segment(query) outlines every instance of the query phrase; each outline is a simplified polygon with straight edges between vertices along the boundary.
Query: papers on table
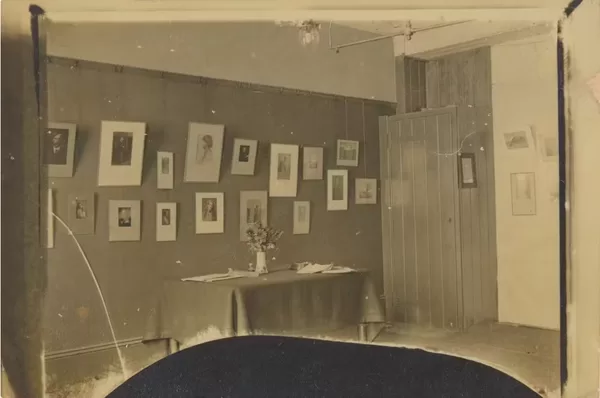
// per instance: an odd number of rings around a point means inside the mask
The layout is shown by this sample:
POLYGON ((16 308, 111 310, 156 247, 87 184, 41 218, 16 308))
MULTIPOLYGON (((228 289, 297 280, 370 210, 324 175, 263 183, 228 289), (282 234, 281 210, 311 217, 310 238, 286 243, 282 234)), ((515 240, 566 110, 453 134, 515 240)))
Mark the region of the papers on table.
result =
POLYGON ((349 267, 339 266, 335 266, 332 264, 319 264, 307 262, 302 263, 297 263, 298 270, 297 273, 300 274, 305 274, 328 273, 349 273, 357 271, 349 267))
POLYGON ((248 277, 256 277, 260 275, 255 272, 244 271, 240 271, 229 269, 228 273, 212 274, 180 279, 183 281, 208 282, 248 277))
POLYGON ((349 273, 356 272, 356 270, 348 267, 334 267, 330 269, 322 272, 325 273, 349 273))

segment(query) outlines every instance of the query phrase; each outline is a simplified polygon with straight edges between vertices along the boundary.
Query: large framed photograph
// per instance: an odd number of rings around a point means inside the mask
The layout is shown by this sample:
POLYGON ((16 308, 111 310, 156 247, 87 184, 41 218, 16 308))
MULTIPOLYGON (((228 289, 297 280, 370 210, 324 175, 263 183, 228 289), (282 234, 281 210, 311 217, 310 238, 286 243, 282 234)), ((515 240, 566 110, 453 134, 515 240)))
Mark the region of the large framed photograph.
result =
POLYGON ((310 201, 295 201, 294 204, 293 215, 294 219, 293 224, 293 234, 308 234, 310 230, 310 201))
POLYGON ((102 121, 101 126, 100 151, 98 177, 98 186, 141 186, 142 178, 143 157, 145 142, 145 137, 146 127, 145 123, 135 122, 102 121))
POLYGON ((224 233, 224 193, 213 193, 203 192, 201 193, 196 193, 196 234, 209 234, 224 233))
POLYGON ((156 204, 156 241, 176 241, 177 209, 177 203, 173 202, 160 202, 156 204))
POLYGON ((190 123, 189 127, 186 154, 184 176, 184 182, 219 182, 224 138, 224 126, 220 125, 197 123, 190 123))
POLYGON ((323 147, 303 147, 303 180, 323 180, 323 147))
POLYGON ((355 181, 355 204, 377 204, 377 179, 367 178, 357 178, 355 181))
POLYGON ((512 212, 514 216, 536 215, 536 199, 535 176, 534 172, 528 172, 526 173, 512 173, 511 176, 512 212))
POLYGON ((299 147, 296 145, 271 144, 270 167, 270 173, 269 196, 274 197, 294 197, 297 195, 298 175, 299 147))
POLYGON ((72 177, 74 173, 74 159, 76 140, 76 133, 77 129, 75 124, 65 123, 49 123, 48 128, 45 130, 43 138, 43 162, 47 170, 48 177, 72 177))
POLYGON ((263 225, 267 225, 268 220, 267 213, 268 209, 267 207, 268 195, 267 191, 240 191, 240 237, 241 241, 247 241, 246 232, 249 227, 259 222, 263 225))
POLYGON ((348 170, 328 170, 327 202, 327 210, 329 211, 348 210, 348 170))
POLYGON ((174 156, 172 152, 166 152, 158 151, 157 154, 157 189, 163 189, 168 190, 173 189, 174 172, 173 168, 174 160, 174 156))
POLYGON ((254 175, 258 143, 259 142, 255 140, 239 139, 235 138, 234 141, 234 146, 231 173, 233 175, 254 175))
POLYGON ((95 193, 73 193, 68 196, 68 214, 69 226, 73 233, 73 234, 84 235, 95 234, 95 193))
POLYGON ((141 238, 141 200, 109 200, 109 241, 113 242, 118 241, 139 241, 141 238))
POLYGON ((359 141, 347 140, 337 140, 337 155, 336 166, 347 166, 354 167, 358 166, 359 158, 359 141))

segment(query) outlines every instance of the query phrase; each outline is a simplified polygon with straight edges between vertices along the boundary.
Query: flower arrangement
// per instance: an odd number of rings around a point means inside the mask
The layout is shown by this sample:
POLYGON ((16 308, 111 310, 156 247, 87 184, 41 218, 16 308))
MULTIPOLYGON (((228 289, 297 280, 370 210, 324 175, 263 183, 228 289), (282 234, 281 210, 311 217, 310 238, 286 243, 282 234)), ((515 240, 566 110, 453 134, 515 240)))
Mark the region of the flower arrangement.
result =
POLYGON ((268 226, 264 226, 259 222, 254 224, 253 224, 247 229, 246 233, 247 239, 248 237, 247 243, 251 252, 255 253, 264 252, 267 250, 276 248, 276 243, 284 232, 268 226))

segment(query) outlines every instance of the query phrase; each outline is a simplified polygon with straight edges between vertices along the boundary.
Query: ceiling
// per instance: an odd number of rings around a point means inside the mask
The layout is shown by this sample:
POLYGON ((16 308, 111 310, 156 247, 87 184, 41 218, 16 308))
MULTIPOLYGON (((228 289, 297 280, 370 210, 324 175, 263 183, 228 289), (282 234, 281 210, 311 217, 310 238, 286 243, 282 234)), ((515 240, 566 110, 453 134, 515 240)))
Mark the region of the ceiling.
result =
POLYGON ((383 21, 335 21, 335 24, 342 25, 365 31, 382 35, 390 35, 402 33, 405 31, 407 23, 409 22, 413 30, 418 30, 444 24, 446 22, 440 21, 383 21))

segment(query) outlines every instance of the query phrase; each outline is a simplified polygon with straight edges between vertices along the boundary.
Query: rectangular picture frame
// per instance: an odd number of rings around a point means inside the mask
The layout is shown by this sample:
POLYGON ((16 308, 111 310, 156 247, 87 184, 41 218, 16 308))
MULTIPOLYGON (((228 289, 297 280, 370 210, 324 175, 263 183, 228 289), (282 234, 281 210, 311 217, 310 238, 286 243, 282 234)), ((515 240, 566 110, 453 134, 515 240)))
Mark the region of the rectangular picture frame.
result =
POLYGON ((196 212, 196 226, 195 230, 196 234, 215 234, 224 233, 224 192, 198 192, 195 194, 196 212))
POLYGON ((377 185, 377 179, 371 178, 355 178, 355 204, 362 205, 377 204, 377 194, 378 190, 377 185))
POLYGON ((459 174, 460 188, 464 189, 468 189, 477 188, 477 178, 476 161, 476 157, 474 153, 461 153, 458 157, 459 164, 458 166, 459 170, 459 174))
POLYGON ((321 147, 303 147, 303 180, 323 180, 323 167, 324 149, 321 147))
POLYGON ((334 169, 327 172, 328 177, 327 190, 327 211, 342 211, 348 209, 348 170, 334 169))
POLYGON ((268 191, 240 191, 240 240, 243 242, 247 241, 246 232, 252 224, 259 221, 266 226, 268 222, 268 191))
POLYGON ((271 144, 270 163, 269 197, 294 197, 297 195, 298 181, 299 145, 277 144, 271 144))
POLYGON ((156 202, 156 241, 176 241, 177 231, 177 202, 156 202))
POLYGON ((184 183, 194 182, 219 183, 224 139, 224 125, 199 123, 189 123, 184 174, 184 183))
POLYGON ((68 197, 68 216, 69 226, 73 233, 77 235, 93 235, 95 232, 95 193, 71 193, 68 197))
POLYGON ((531 216, 536 215, 536 196, 535 173, 531 172, 524 172, 522 173, 511 173, 511 186, 512 208, 512 212, 513 216, 531 216))
POLYGON ((145 142, 146 124, 139 122, 101 121, 101 127, 100 148, 98 178, 98 186, 140 186, 142 181, 143 159, 145 142))
POLYGON ((234 141, 234 145, 231 170, 231 175, 254 175, 255 171, 255 167, 258 145, 258 141, 254 140, 235 138, 234 141))
POLYGON ((173 152, 157 151, 157 189, 164 190, 169 190, 173 189, 174 177, 174 156, 173 152))
POLYGON ((310 221, 311 217, 310 210, 310 201, 294 201, 293 215, 294 219, 293 224, 293 234, 297 235, 300 234, 309 234, 310 230, 310 221))
POLYGON ((54 122, 49 123, 43 134, 42 142, 43 146, 43 163, 46 169, 48 178, 68 178, 74 176, 74 169, 75 153, 77 129, 77 125, 72 123, 59 123, 54 122))
POLYGON ((359 149, 360 145, 359 141, 351 140, 347 140, 341 139, 337 140, 336 163, 337 166, 354 167, 358 166, 359 160, 359 149))
POLYGON ((109 227, 109 242, 128 241, 141 241, 141 200, 109 200, 109 209, 108 213, 109 217, 108 223, 109 227))

